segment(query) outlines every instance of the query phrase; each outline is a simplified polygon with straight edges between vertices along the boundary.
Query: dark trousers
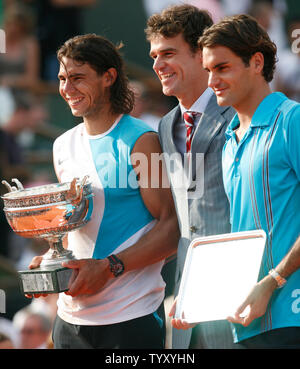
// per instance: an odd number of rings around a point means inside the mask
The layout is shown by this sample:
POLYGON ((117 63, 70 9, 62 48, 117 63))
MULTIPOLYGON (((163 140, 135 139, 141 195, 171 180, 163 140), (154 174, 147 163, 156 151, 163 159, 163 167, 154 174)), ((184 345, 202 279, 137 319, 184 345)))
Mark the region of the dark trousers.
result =
POLYGON ((282 328, 276 329, 269 331, 239 342, 239 345, 247 349, 300 349, 300 327, 286 327, 282 328))
POLYGON ((154 313, 142 317, 119 323, 113 324, 96 326, 76 325, 67 323, 57 316, 53 328, 53 340, 55 349, 91 349, 95 348, 108 349, 163 349, 165 338, 165 318, 163 305, 154 313))

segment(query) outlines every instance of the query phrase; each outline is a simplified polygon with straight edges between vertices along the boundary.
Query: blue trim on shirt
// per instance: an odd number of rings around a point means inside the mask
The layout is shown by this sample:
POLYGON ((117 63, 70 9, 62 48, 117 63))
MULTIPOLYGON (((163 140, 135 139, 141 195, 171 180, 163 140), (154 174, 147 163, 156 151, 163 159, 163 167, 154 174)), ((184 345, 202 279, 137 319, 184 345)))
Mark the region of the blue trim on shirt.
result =
POLYGON ((119 246, 154 219, 146 207, 142 199, 135 172, 132 166, 130 156, 133 148, 138 138, 143 134, 153 130, 143 122, 128 115, 124 115, 114 128, 105 135, 95 139, 90 139, 90 145, 93 158, 98 175, 104 190, 105 204, 104 213, 97 238, 93 255, 94 258, 105 258, 113 252, 119 246))

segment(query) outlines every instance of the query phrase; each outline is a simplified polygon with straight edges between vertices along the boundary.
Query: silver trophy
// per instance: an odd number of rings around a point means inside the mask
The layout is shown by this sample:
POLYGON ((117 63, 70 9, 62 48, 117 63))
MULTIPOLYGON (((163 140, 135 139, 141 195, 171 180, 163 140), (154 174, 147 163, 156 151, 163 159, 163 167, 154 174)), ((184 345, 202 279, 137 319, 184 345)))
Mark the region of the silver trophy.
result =
POLYGON ((92 188, 87 176, 81 180, 74 178, 71 182, 51 184, 47 185, 28 188, 24 189, 20 181, 16 179, 11 180, 17 186, 11 186, 7 181, 1 181, 10 191, 2 196, 4 203, 4 211, 8 222, 13 231, 20 236, 28 238, 45 238, 49 243, 50 247, 49 251, 45 254, 39 268, 19 271, 22 291, 26 294, 41 293, 58 293, 68 290, 68 282, 72 273, 72 269, 62 267, 60 263, 74 258, 72 251, 68 250, 63 247, 63 239, 67 233, 85 225, 90 220, 93 207, 92 195, 92 188))

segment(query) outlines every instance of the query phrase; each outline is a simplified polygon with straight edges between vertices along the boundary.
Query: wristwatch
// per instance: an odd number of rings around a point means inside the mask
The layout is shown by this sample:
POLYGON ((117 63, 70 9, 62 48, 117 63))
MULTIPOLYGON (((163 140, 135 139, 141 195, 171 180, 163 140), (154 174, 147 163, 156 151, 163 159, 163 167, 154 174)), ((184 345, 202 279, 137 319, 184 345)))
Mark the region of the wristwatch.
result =
POLYGON ((123 262, 115 255, 113 254, 107 257, 107 258, 109 262, 111 271, 115 278, 123 274, 125 268, 123 262))
POLYGON ((287 282, 286 279, 279 275, 279 273, 274 269, 272 269, 269 271, 269 275, 277 282, 278 288, 282 288, 286 283, 287 282))

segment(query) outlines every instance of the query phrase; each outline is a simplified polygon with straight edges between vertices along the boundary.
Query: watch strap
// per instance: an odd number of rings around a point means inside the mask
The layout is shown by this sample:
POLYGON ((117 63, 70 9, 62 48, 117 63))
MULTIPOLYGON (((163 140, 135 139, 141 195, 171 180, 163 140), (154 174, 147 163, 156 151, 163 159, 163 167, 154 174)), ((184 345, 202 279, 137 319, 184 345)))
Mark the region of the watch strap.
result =
POLYGON ((280 275, 275 269, 271 269, 269 272, 269 275, 277 282, 278 288, 282 288, 285 284, 287 282, 286 279, 281 276, 280 275))
POLYGON ((123 274, 124 270, 125 269, 124 264, 116 255, 112 254, 107 257, 108 260, 110 265, 110 269, 113 275, 116 277, 121 276, 119 275, 123 274))

